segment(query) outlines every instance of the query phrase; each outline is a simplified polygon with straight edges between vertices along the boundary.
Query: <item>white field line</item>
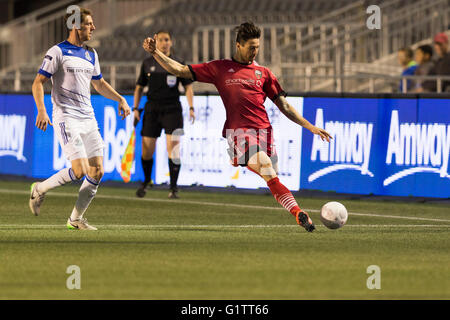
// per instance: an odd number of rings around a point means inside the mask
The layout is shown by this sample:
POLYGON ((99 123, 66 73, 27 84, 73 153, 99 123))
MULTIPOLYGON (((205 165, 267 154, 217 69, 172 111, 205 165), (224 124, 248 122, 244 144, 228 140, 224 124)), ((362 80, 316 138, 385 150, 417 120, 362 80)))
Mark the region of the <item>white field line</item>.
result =
MULTIPOLYGON (((222 206, 241 208, 268 210, 285 210, 284 208, 280 207, 261 206, 215 202, 208 202, 178 199, 176 200, 152 198, 141 198, 120 196, 108 195, 96 195, 96 198, 101 199, 111 199, 131 201, 137 201, 160 202, 174 204, 187 204, 211 206, 217 206, 224 207, 222 206)), ((390 215, 386 215, 369 213, 348 212, 349 215, 358 216, 379 217, 384 218, 401 219, 423 221, 446 222, 450 222, 449 219, 426 218, 420 217, 414 217, 390 215)), ((63 197, 77 197, 78 193, 49 192, 49 195, 63 197)), ((0 189, 0 193, 30 194, 30 192, 19 190, 0 189)), ((304 208, 305 211, 317 213, 321 211, 317 209, 310 209, 304 208)))
MULTIPOLYGON (((226 229, 245 229, 282 228, 299 228, 296 224, 290 225, 117 225, 113 224, 105 225, 95 225, 96 227, 108 229, 140 229, 144 230, 151 229, 162 229, 166 228, 175 229, 206 229, 211 228, 226 229)), ((344 226, 344 228, 354 227, 367 228, 441 228, 439 227, 449 228, 450 225, 372 225, 368 224, 350 225, 352 224, 344 226)), ((67 226, 63 225, 27 224, 6 224, 4 225, 0 225, 0 229, 20 228, 21 229, 63 229, 67 226)), ((321 228, 326 228, 322 224, 317 226, 321 228)))

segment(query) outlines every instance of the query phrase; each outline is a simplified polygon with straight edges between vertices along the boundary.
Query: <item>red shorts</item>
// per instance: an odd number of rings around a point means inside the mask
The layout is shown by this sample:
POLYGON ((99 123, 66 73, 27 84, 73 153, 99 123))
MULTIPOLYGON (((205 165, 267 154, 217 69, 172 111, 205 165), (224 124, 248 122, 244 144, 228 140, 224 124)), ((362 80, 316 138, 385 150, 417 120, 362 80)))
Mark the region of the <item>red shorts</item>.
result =
POLYGON ((258 152, 263 151, 271 158, 273 164, 277 163, 278 158, 275 147, 272 128, 262 129, 252 129, 241 128, 237 129, 226 129, 226 136, 229 147, 228 152, 233 166, 247 166, 249 159, 258 152))

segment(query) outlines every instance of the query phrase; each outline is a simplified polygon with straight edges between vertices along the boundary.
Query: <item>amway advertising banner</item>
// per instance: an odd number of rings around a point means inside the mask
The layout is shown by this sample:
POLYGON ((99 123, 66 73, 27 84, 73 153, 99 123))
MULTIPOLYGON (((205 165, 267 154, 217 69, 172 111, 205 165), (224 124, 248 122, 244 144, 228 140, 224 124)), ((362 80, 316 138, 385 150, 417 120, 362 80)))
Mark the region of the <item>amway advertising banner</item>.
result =
POLYGON ((304 134, 302 149, 302 164, 301 187, 309 189, 326 190, 353 193, 372 193, 379 184, 379 179, 376 174, 378 170, 377 166, 379 154, 376 150, 378 134, 380 129, 378 101, 374 99, 313 98, 305 98, 303 116, 316 126, 325 129, 333 138, 330 142, 322 141, 318 135, 304 134))
MULTIPOLYGON (((274 129, 276 147, 279 157, 279 177, 290 190, 308 189, 363 194, 439 197, 450 198, 449 154, 450 148, 450 99, 414 99, 344 98, 288 97, 289 102, 307 119, 317 126, 325 128, 334 138, 328 143, 288 120, 269 99, 265 105, 274 129)), ((182 97, 185 133, 181 138, 181 161, 182 165, 179 181, 180 185, 200 185, 220 187, 233 186, 240 188, 265 188, 266 184, 260 177, 244 168, 231 166, 227 150, 228 144, 221 134, 226 112, 219 96, 195 96, 196 122, 190 125, 187 101, 182 97)), ((36 109, 32 95, 0 95, 0 174, 22 175, 39 179, 46 178, 69 164, 65 158, 51 126, 45 133, 35 127, 36 109)), ((100 132, 105 142, 104 159, 105 175, 103 180, 120 180, 120 161, 133 129, 132 116, 122 122, 117 113, 117 103, 98 95, 92 95, 92 101, 100 132)), ((158 141, 153 172, 155 183, 165 183, 169 181, 168 159, 164 132, 158 141)), ((137 127, 135 160, 132 171, 131 182, 144 179, 140 162, 141 154, 141 122, 137 127)), ((46 94, 45 101, 48 113, 51 117, 52 106, 50 96, 46 94)), ((132 106, 133 96, 126 96, 128 103, 132 106)))
MULTIPOLYGON (((36 128, 35 123, 37 112, 32 95, 0 95, 0 173, 22 175, 42 179, 50 176, 65 167, 70 167, 70 162, 66 159, 58 142, 52 126, 48 126, 45 132, 36 128)), ((133 120, 132 116, 121 121, 117 111, 117 102, 110 100, 98 95, 92 95, 91 99, 98 125, 105 144, 104 155, 104 164, 105 174, 102 180, 121 180, 120 173, 120 167, 121 159, 133 129, 133 120)), ((136 146, 136 159, 132 169, 133 180, 143 180, 143 174, 140 163, 141 153, 141 139, 140 132, 142 124, 137 125, 136 146)), ((52 119, 52 105, 50 95, 45 95, 44 100, 50 119, 52 119)), ((133 96, 125 96, 131 107, 133 103, 133 96)), ((142 100, 141 107, 145 104, 145 99, 142 100)))
POLYGON ((29 95, 0 95, 0 173, 7 174, 14 174, 28 176, 32 176, 33 145, 34 123, 34 114, 33 109, 24 106, 30 106, 34 104, 33 96, 29 95))
POLYGON ((441 197, 448 198, 450 194, 449 156, 450 148, 450 104, 448 100, 428 99, 419 99, 416 108, 411 105, 404 105, 401 100, 385 100, 386 110, 388 122, 386 125, 387 131, 384 136, 387 140, 382 151, 385 152, 385 169, 382 183, 383 187, 383 194, 441 197))
POLYGON ((345 98, 305 98, 303 110, 306 118, 312 120, 315 125, 325 128, 333 137, 331 143, 323 142, 316 136, 304 134, 302 148, 302 157, 301 188, 361 194, 396 195, 403 196, 450 197, 450 178, 448 168, 450 144, 450 100, 428 99, 381 99, 369 98, 365 99, 345 98))

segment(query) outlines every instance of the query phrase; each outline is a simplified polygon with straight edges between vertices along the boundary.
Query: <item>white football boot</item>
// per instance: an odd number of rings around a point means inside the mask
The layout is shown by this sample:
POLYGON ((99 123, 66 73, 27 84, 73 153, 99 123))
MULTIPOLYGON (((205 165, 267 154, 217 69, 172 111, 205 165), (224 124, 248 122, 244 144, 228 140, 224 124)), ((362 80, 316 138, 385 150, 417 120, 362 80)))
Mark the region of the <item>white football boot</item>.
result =
POLYGON ((71 230, 98 230, 96 227, 89 225, 86 218, 84 218, 73 220, 69 217, 68 221, 67 222, 67 228, 71 230))
POLYGON ((38 182, 36 182, 31 185, 31 192, 29 202, 29 206, 32 213, 36 216, 38 216, 40 212, 40 208, 45 196, 45 193, 40 194, 37 190, 38 182))

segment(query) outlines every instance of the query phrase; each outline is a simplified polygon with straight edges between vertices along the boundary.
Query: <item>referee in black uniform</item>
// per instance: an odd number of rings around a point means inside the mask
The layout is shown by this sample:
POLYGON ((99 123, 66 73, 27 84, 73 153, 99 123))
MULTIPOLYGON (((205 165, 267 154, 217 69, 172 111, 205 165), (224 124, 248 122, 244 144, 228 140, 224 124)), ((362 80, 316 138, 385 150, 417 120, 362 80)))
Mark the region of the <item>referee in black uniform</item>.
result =
MULTIPOLYGON (((170 175, 170 189, 169 198, 178 198, 178 194, 177 182, 180 169, 179 146, 179 138, 172 138, 172 135, 179 135, 183 133, 183 126, 182 107, 180 101, 179 83, 183 84, 190 109, 190 121, 194 122, 195 118, 193 103, 193 95, 192 81, 187 79, 178 78, 172 75, 162 68, 152 56, 145 59, 142 64, 140 74, 136 84, 134 95, 134 106, 133 110, 135 119, 139 122, 141 112, 138 108, 143 92, 144 87, 148 85, 147 100, 144 110, 142 132, 142 156, 141 161, 144 173, 145 179, 143 183, 136 193, 137 197, 144 197, 146 193, 146 189, 151 180, 152 169, 153 165, 153 156, 156 144, 156 140, 160 135, 163 128, 165 130, 168 156, 168 160, 170 175)), ((159 31, 157 35, 156 47, 170 58, 182 62, 171 54, 172 41, 169 31, 159 31)))

